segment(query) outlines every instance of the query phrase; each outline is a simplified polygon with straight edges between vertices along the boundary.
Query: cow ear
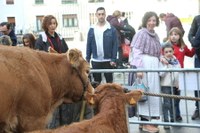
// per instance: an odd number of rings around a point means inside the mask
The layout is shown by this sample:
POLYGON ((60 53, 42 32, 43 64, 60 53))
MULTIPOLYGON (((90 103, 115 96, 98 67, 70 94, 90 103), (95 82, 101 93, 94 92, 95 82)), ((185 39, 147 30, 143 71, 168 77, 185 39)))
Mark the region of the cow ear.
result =
POLYGON ((68 54, 70 63, 73 67, 78 68, 76 67, 80 66, 80 62, 82 61, 80 61, 82 58, 82 54, 80 50, 76 49, 70 49, 68 54))
POLYGON ((138 90, 132 90, 134 91, 130 91, 130 92, 125 94, 126 96, 127 103, 131 105, 136 105, 138 101, 141 97, 142 96, 142 92, 138 90))

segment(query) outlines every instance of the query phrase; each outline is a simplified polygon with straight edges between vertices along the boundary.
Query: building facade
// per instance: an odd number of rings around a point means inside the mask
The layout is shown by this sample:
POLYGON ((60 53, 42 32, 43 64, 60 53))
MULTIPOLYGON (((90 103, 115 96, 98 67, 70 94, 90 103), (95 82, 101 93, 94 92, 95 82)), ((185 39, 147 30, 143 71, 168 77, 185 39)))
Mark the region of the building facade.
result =
POLYGON ((0 0, 0 10, 1 8, 0 22, 7 21, 13 24, 16 34, 21 34, 30 32, 37 33, 41 31, 41 26, 42 18, 46 15, 52 14, 57 18, 58 22, 58 26, 57 31, 63 35, 63 37, 73 39, 76 35, 81 33, 85 37, 90 26, 96 22, 95 14, 96 8, 102 6, 106 8, 107 15, 112 14, 113 10, 118 10, 126 12, 126 16, 127 16, 131 25, 136 29, 138 28, 141 22, 141 18, 146 11, 154 11, 158 13, 165 12, 172 12, 181 18, 188 18, 193 17, 199 13, 199 0, 139 0, 0 0), (177 6, 178 3, 181 6, 177 6))

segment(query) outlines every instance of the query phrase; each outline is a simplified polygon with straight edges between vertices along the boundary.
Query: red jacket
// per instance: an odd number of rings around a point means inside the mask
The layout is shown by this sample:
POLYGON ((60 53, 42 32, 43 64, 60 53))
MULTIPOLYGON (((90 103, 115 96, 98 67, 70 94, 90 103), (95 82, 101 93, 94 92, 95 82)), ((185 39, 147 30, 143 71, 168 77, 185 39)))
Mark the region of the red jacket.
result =
POLYGON ((195 49, 193 47, 191 50, 186 46, 185 45, 184 49, 181 49, 177 44, 173 44, 174 52, 175 57, 177 58, 181 66, 181 68, 184 68, 184 58, 185 56, 192 57, 193 57, 195 53, 195 49))

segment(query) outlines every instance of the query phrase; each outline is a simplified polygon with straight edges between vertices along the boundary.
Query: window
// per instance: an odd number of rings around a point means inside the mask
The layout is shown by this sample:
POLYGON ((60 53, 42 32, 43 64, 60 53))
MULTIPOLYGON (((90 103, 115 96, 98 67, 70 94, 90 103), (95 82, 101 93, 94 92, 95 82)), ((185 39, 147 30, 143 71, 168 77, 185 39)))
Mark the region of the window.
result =
POLYGON ((93 3, 104 2, 104 0, 88 0, 89 3, 93 3))
POLYGON ((6 0, 6 4, 14 4, 14 0, 6 0))
POLYGON ((127 19, 132 19, 133 17, 133 12, 125 12, 125 17, 129 18, 127 19))
POLYGON ((15 17, 7 17, 7 21, 11 24, 11 29, 14 29, 15 31, 15 24, 16 26, 15 21, 15 17))
POLYGON ((44 16, 36 16, 36 24, 37 28, 36 26, 37 30, 38 31, 42 31, 42 21, 44 16))
POLYGON ((35 0, 35 4, 44 4, 44 1, 42 0, 35 0))
POLYGON ((78 27, 78 23, 77 14, 66 14, 68 15, 63 15, 63 27, 78 27))
POLYGON ((62 2, 61 0, 62 4, 66 4, 77 3, 77 0, 62 0, 62 2))
POLYGON ((90 13, 89 15, 90 25, 92 25, 96 22, 96 18, 95 13, 90 13))

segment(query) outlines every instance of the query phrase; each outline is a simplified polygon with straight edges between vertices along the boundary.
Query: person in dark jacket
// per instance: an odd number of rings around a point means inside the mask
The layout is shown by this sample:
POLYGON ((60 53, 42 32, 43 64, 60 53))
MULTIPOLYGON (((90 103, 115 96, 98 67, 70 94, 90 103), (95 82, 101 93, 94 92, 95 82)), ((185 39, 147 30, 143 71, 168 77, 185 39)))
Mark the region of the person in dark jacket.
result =
POLYGON ((46 15, 43 20, 42 27, 44 30, 44 32, 42 32, 39 34, 39 38, 36 41, 35 45, 35 49, 43 50, 44 51, 49 52, 66 53, 68 50, 68 46, 65 41, 63 37, 55 31, 57 27, 58 24, 56 19, 55 17, 51 15, 46 15))
POLYGON ((4 34, 5 35, 6 35, 10 36, 12 42, 12 46, 16 46, 17 44, 17 38, 14 31, 11 27, 11 24, 7 22, 2 22, 0 25, 0 32, 4 34))
MULTIPOLYGON (((57 21, 55 17, 51 15, 46 15, 48 16, 45 16, 42 23, 42 27, 44 31, 39 34, 39 38, 36 40, 35 47, 36 50, 40 50, 53 53, 66 53, 68 50, 68 46, 65 41, 60 34, 55 31, 58 25, 57 21)), ((71 104, 63 103, 55 110, 52 120, 47 127, 52 129, 65 124, 69 124, 73 122, 74 120, 74 108, 75 108, 74 104, 71 104)))
MULTIPOLYGON (((98 22, 94 25, 90 27, 87 38, 86 55, 86 59, 89 63, 91 60, 92 68, 95 69, 110 69, 116 66, 117 50, 119 43, 119 41, 117 37, 117 33, 116 29, 112 26, 105 20, 106 14, 105 8, 104 7, 100 7, 96 9, 96 14, 95 14, 98 20, 98 22)), ((112 83, 113 81, 113 77, 112 73, 104 73, 105 78, 107 83, 112 83)), ((93 76, 95 82, 101 83, 102 80, 101 73, 94 73, 93 76)))
POLYGON ((119 10, 115 10, 117 11, 114 11, 112 15, 108 15, 106 19, 109 23, 117 29, 117 33, 119 42, 120 43, 118 49, 118 58, 117 65, 118 63, 118 68, 123 68, 126 66, 124 65, 128 63, 128 59, 129 58, 123 57, 122 44, 126 43, 125 42, 125 39, 127 39, 130 43, 135 33, 135 29, 130 25, 129 24, 127 18, 125 18, 125 13, 123 12, 122 14, 119 10))
MULTIPOLYGON (((194 47, 195 49, 195 68, 200 68, 200 15, 197 15, 193 20, 188 36, 189 41, 191 42, 193 48, 194 47)), ((196 101, 195 104, 196 108, 191 118, 192 120, 196 120, 195 119, 200 117, 200 102, 196 101)), ((200 92, 199 90, 195 90, 194 93, 195 97, 200 97, 200 92)))
POLYGON ((197 59, 200 60, 200 28, 199 26, 195 36, 192 40, 191 43, 192 41, 193 47, 195 47, 195 52, 197 56, 197 59))
POLYGON ((166 13, 168 14, 163 13, 162 12, 159 16, 162 22, 163 21, 164 21, 166 25, 167 36, 169 32, 173 27, 178 27, 182 32, 184 36, 185 30, 183 28, 182 24, 179 18, 172 13, 166 13))
POLYGON ((200 49, 200 45, 198 45, 198 38, 196 38, 195 43, 194 45, 194 42, 193 42, 198 29, 200 26, 200 15, 196 15, 198 16, 195 16, 191 25, 188 36, 188 39, 192 45, 192 47, 194 47, 196 51, 195 60, 194 64, 195 68, 200 68, 200 57, 199 59, 197 55, 200 51, 199 51, 200 49))

